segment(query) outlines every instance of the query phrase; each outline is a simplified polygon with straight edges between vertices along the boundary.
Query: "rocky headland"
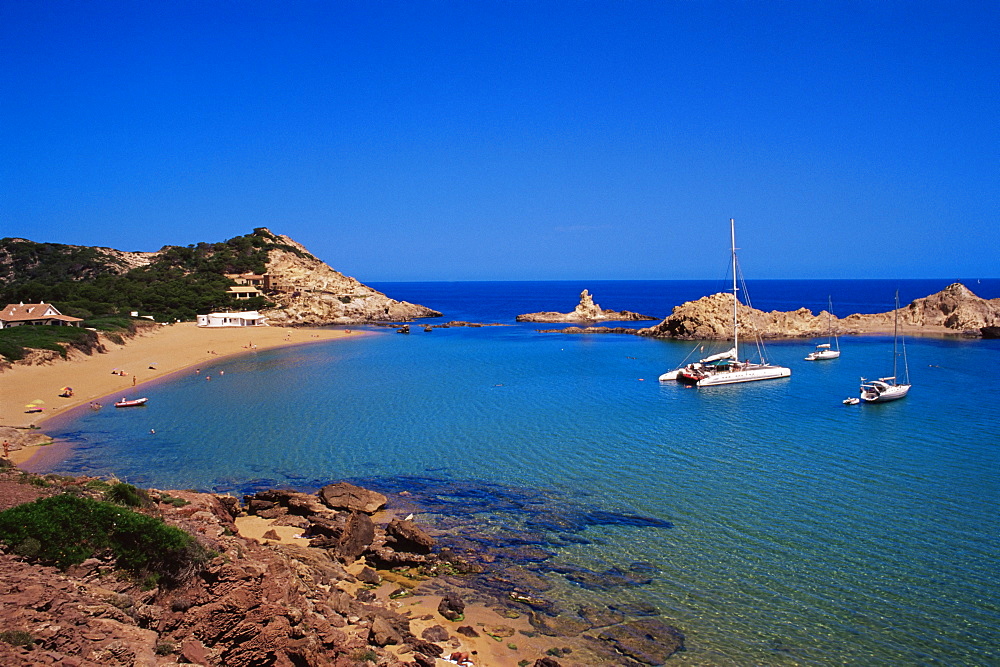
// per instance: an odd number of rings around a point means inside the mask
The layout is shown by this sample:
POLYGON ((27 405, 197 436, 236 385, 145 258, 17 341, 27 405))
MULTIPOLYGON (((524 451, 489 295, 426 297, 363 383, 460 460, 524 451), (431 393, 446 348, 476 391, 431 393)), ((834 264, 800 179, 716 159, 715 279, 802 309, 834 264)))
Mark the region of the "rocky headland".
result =
MULTIPOLYGON (((1000 325, 1000 299, 985 300, 977 296, 961 283, 954 283, 940 292, 917 300, 899 309, 899 325, 906 334, 981 336, 983 329, 1000 325)), ((823 311, 816 315, 806 308, 788 312, 778 311, 764 312, 741 304, 737 304, 737 319, 742 331, 753 331, 765 338, 784 338, 815 337, 826 335, 830 328, 840 335, 890 333, 893 329, 895 311, 873 314, 852 314, 840 319, 823 311)), ((660 324, 634 331, 638 335, 660 338, 712 340, 731 338, 733 297, 730 293, 718 293, 675 307, 672 313, 660 324)))
MULTIPOLYGON (((657 610, 624 604, 565 610, 544 597, 545 584, 538 576, 512 566, 512 553, 537 564, 547 556, 511 536, 505 547, 487 549, 459 527, 438 533, 386 509, 386 495, 338 482, 313 493, 266 490, 242 498, 189 491, 138 491, 147 502, 135 509, 194 535, 206 557, 168 584, 127 574, 111 554, 103 551, 63 570, 33 560, 31 544, 0 544, 0 664, 93 667, 115 665, 335 666, 366 665, 429 667, 442 664, 507 665, 659 665, 684 646, 684 634, 660 618, 657 610), (444 546, 442 539, 457 531, 457 536, 444 546), (485 581, 477 592, 470 579, 485 581)), ((91 478, 41 477, 20 471, 0 459, 0 511, 47 496, 105 497, 109 483, 91 478)), ((575 570, 564 575, 585 586, 641 585, 650 574, 635 565, 603 573, 575 570)), ((560 502, 559 531, 622 519, 634 524, 643 518, 594 512, 573 514, 560 502)))
POLYGON ((633 321, 654 320, 658 318, 629 311, 616 311, 609 309, 602 309, 593 299, 588 290, 584 289, 581 293, 579 302, 575 309, 569 313, 547 312, 541 312, 518 315, 515 321, 522 322, 553 323, 586 323, 602 321, 633 321))
MULTIPOLYGON (((258 290, 253 296, 261 296, 275 306, 262 310, 272 324, 290 326, 314 326, 392 321, 441 316, 439 312, 423 306, 393 299, 353 278, 336 271, 288 236, 274 234, 262 226, 246 236, 229 240, 236 245, 202 243, 188 248, 167 245, 154 252, 131 252, 102 247, 44 244, 16 238, 0 238, 0 280, 12 284, 38 282, 56 292, 66 292, 65 287, 102 277, 141 273, 143 283, 156 282, 162 274, 198 275, 205 286, 207 273, 222 283, 212 282, 210 288, 223 296, 225 277, 245 287, 251 285, 258 290), (236 262, 235 254, 256 247, 254 264, 263 264, 263 274, 222 274, 227 261, 236 262), (200 264, 192 259, 200 253, 200 264)), ((150 311, 139 303, 123 304, 122 311, 150 311)), ((188 300, 187 307, 202 310, 203 304, 188 300)), ((176 285, 169 288, 174 294, 176 285)), ((245 267, 244 263, 231 265, 245 267)))
POLYGON ((303 246, 286 236, 280 235, 275 237, 281 245, 268 251, 267 273, 275 277, 281 289, 268 293, 268 298, 278 306, 263 311, 271 324, 289 326, 312 326, 334 324, 354 324, 382 321, 407 321, 420 318, 439 317, 443 314, 423 306, 393 299, 353 278, 342 274, 312 255, 303 246), (289 250, 279 246, 287 246, 298 251, 289 250))

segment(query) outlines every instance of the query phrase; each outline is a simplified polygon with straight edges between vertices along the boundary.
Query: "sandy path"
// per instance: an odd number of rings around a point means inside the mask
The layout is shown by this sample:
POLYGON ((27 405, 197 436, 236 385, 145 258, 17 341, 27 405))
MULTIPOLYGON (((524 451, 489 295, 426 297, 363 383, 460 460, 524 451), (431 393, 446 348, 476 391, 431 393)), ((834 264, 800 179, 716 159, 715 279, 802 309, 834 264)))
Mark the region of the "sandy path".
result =
MULTIPOLYGON (((369 332, 300 328, 262 327, 258 328, 198 328, 193 322, 157 327, 152 332, 127 340, 125 345, 116 345, 104 340, 108 353, 87 356, 78 352, 72 359, 38 366, 16 365, 0 374, 0 426, 23 428, 42 425, 46 419, 79 405, 98 401, 108 406, 121 397, 135 398, 141 396, 141 384, 180 370, 250 351, 369 335, 369 332), (41 399, 42 412, 26 413, 27 404, 41 399), (67 386, 73 387, 73 397, 60 398, 61 389, 67 386), (113 369, 123 369, 128 375, 122 376, 112 373, 113 369)), ((26 459, 24 450, 11 453, 15 461, 26 459)))

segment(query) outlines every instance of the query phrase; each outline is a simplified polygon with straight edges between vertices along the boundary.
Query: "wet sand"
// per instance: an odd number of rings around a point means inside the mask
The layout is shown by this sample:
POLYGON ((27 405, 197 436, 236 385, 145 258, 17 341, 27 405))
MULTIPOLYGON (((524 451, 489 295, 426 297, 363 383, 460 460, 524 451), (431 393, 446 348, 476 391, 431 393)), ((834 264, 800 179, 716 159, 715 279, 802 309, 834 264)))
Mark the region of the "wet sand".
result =
MULTIPOLYGON (((46 420, 81 405, 96 402, 108 407, 121 398, 140 398, 143 384, 176 372, 231 356, 287 346, 374 335, 368 331, 270 327, 199 328, 192 322, 159 327, 127 340, 122 346, 101 338, 108 352, 89 355, 75 351, 69 360, 59 360, 43 365, 16 365, 0 373, 0 427, 14 427, 18 429, 41 428, 46 420), (60 396, 64 387, 73 387, 73 396, 66 398, 60 396), (28 406, 35 401, 42 411, 28 413, 28 406), (125 375, 113 373, 124 370, 125 375)), ((30 446, 10 451, 10 458, 16 463, 26 462, 38 448, 30 446)))

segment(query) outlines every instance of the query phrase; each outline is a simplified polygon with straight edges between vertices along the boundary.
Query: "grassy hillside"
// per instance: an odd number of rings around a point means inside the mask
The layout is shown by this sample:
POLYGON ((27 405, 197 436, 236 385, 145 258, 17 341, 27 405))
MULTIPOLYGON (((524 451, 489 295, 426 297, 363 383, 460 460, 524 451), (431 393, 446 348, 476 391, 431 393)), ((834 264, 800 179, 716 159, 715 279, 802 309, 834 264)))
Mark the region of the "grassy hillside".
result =
POLYGON ((268 250, 277 246, 300 254, 297 249, 279 243, 279 239, 262 227, 248 235, 236 237, 223 242, 164 247, 149 265, 128 270, 125 261, 94 248, 32 242, 19 239, 0 239, 0 276, 7 277, 0 286, 0 304, 51 302, 65 314, 87 319, 136 311, 154 316, 158 321, 191 320, 197 315, 216 310, 264 308, 269 304, 262 298, 237 301, 225 293, 233 283, 223 274, 251 272, 261 273, 265 270, 268 250))

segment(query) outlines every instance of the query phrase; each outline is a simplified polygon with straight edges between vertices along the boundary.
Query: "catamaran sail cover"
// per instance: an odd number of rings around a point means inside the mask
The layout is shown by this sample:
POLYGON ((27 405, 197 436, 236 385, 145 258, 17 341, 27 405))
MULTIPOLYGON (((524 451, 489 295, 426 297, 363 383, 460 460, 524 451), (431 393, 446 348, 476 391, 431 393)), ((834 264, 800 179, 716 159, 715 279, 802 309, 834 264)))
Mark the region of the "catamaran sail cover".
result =
POLYGON ((700 360, 701 363, 707 363, 720 360, 727 359, 737 359, 737 350, 735 347, 727 351, 714 355, 708 357, 700 360))

